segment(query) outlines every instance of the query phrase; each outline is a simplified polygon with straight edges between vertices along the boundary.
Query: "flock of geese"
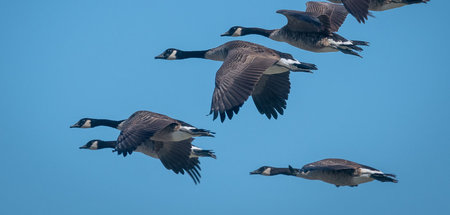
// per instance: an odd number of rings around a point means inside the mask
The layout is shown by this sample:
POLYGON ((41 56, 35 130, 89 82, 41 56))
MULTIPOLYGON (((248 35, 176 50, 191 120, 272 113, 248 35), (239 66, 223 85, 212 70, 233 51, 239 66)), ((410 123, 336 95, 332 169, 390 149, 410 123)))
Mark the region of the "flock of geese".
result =
MULTIPOLYGON (((223 62, 216 75, 210 111, 214 120, 220 116, 220 120, 231 119, 239 110, 247 99, 251 96, 259 112, 270 118, 276 118, 284 113, 290 91, 290 72, 309 72, 317 69, 315 64, 298 61, 292 55, 249 42, 236 40, 228 42, 215 48, 198 51, 184 51, 172 48, 166 50, 154 59, 175 60, 190 58, 201 58, 223 62)), ((82 118, 70 128, 93 128, 99 126, 111 127, 119 130, 120 134, 115 141, 92 140, 79 148, 95 150, 111 148, 120 155, 127 156, 137 151, 160 160, 164 167, 176 173, 188 174, 196 184, 200 182, 200 157, 216 158, 213 151, 200 148, 191 144, 195 137, 214 137, 214 132, 194 126, 185 122, 160 114, 148 111, 137 111, 125 120, 117 120, 82 118)), ((360 46, 367 46, 369 42, 346 39, 336 33, 345 20, 348 13, 352 14, 358 22, 363 23, 371 16, 369 10, 380 11, 418 3, 426 3, 430 0, 328 0, 334 3, 310 1, 306 3, 306 11, 282 10, 276 11, 287 18, 288 23, 280 29, 269 30, 260 28, 234 26, 222 35, 235 37, 256 34, 306 50, 314 52, 337 52, 362 57, 357 53, 363 50, 360 46)), ((394 174, 387 174, 375 168, 342 159, 326 159, 304 165, 300 170, 292 167, 284 168, 265 166, 249 173, 270 176, 282 174, 313 180, 318 180, 338 186, 355 186, 359 184, 376 180, 383 182, 397 182, 394 174)))

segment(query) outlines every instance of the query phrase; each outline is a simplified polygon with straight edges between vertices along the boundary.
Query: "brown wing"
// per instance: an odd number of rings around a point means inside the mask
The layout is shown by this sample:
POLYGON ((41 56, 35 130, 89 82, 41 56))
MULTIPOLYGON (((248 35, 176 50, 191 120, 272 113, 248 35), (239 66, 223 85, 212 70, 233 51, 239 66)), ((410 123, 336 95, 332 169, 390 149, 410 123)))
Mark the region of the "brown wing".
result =
POLYGON ((174 123, 177 123, 177 121, 167 116, 147 111, 137 111, 128 119, 123 124, 121 132, 117 140, 117 145, 115 150, 120 154, 123 154, 123 156, 130 154, 141 144, 146 141, 156 133, 161 130, 174 123))
POLYGON ((349 13, 351 13, 357 20, 359 22, 365 23, 365 19, 366 21, 368 19, 369 11, 369 6, 370 0, 342 0, 342 2, 349 13))
POLYGON ((283 73, 276 74, 270 75, 263 75, 260 79, 255 88, 252 94, 253 100, 258 110, 261 114, 265 114, 269 119, 273 116, 276 120, 278 116, 277 112, 282 116, 286 107, 286 100, 288 99, 288 95, 290 91, 290 83, 289 76, 290 72, 285 72, 283 73))
POLYGON ((182 174, 187 173, 193 180, 195 184, 199 183, 201 176, 199 172, 201 169, 199 165, 200 163, 198 158, 190 158, 190 156, 193 138, 177 142, 159 142, 155 141, 155 151, 160 159, 162 163, 167 169, 171 170, 177 174, 181 173, 182 174))
POLYGON ((345 20, 347 16, 348 12, 347 11, 343 5, 334 4, 325 2, 308 2, 306 3, 307 7, 306 12, 308 12, 316 15, 317 17, 321 15, 326 15, 330 17, 330 32, 337 32, 345 20))
POLYGON ((215 84, 210 113, 214 114, 213 119, 216 119, 219 114, 222 122, 225 120, 225 114, 231 120, 233 113, 238 114, 239 109, 252 93, 253 89, 265 70, 266 70, 275 63, 276 63, 277 59, 272 57, 264 57, 264 55, 253 54, 239 49, 231 49, 229 52, 224 62, 216 74, 215 84))
POLYGON ((330 17, 326 15, 321 15, 317 16, 314 14, 308 12, 304 12, 291 10, 278 10, 277 13, 283 14, 288 19, 288 23, 282 28, 286 28, 291 31, 302 32, 329 32, 330 26, 330 17))
POLYGON ((305 165, 302 169, 304 170, 311 171, 320 170, 325 171, 336 172, 340 172, 352 175, 354 174, 357 168, 361 167, 361 165, 354 162, 342 159, 325 159, 323 160, 322 160, 305 165))

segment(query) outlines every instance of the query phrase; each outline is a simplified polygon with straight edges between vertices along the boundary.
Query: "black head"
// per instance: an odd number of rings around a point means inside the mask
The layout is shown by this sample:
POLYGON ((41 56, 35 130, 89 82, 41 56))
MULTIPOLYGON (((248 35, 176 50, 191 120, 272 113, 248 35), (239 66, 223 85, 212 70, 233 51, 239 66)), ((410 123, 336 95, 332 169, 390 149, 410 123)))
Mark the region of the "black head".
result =
POLYGON ((81 119, 76 123, 73 125, 69 127, 71 128, 90 128, 95 127, 92 124, 93 119, 89 118, 83 118, 81 119))
POLYGON ((271 173, 272 167, 268 166, 263 166, 259 168, 258 169, 251 172, 250 171, 251 176, 253 174, 270 175, 271 173))
POLYGON ((172 60, 178 59, 177 57, 180 52, 180 50, 172 48, 170 48, 166 50, 161 54, 155 57, 155 59, 159 59, 172 60))
POLYGON ((220 35, 223 36, 230 36, 235 37, 244 35, 242 33, 242 32, 244 28, 245 27, 238 26, 234 26, 232 27, 226 32, 220 35))
POLYGON ((98 140, 92 140, 90 141, 84 145, 78 148, 81 149, 86 149, 95 150, 100 149, 99 147, 99 143, 104 141, 98 140))

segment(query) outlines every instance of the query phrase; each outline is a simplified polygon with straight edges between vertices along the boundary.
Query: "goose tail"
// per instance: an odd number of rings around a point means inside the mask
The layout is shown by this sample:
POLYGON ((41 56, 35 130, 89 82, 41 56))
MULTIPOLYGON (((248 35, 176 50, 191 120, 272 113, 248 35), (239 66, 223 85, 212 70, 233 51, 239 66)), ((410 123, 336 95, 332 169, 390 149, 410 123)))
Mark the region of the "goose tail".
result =
POLYGON ((391 182, 396 183, 399 181, 395 178, 397 177, 393 174, 376 173, 373 174, 372 173, 370 177, 376 180, 383 182, 391 182))
POLYGON ((193 146, 191 152, 191 156, 189 157, 210 157, 216 159, 216 157, 215 153, 211 150, 206 150, 193 146))
POLYGON ((205 136, 214 137, 215 132, 209 131, 211 130, 203 129, 196 128, 194 127, 183 126, 180 128, 180 132, 181 131, 188 133, 194 137, 205 136))

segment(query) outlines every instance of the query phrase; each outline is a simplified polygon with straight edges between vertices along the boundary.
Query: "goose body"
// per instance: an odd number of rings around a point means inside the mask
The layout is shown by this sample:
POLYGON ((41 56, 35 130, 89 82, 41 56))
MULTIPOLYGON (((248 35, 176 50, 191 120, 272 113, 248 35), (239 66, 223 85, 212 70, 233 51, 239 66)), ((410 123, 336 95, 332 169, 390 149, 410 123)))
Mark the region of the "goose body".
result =
POLYGON ((298 61, 289 54, 280 52, 257 44, 243 41, 230 41, 218 47, 202 51, 183 51, 171 48, 154 58, 159 59, 171 60, 191 58, 201 58, 219 61, 223 61, 222 65, 216 73, 215 85, 210 112, 215 120, 219 115, 222 123, 225 119, 227 115, 230 120, 234 114, 237 114, 240 108, 247 99, 251 95, 256 106, 259 112, 266 115, 269 119, 272 117, 277 118, 279 114, 283 115, 290 88, 290 82, 289 77, 290 71, 310 72, 317 69, 315 65, 298 61))
POLYGON ((166 168, 173 171, 177 174, 182 174, 186 173, 191 176, 195 183, 199 183, 200 175, 200 169, 198 157, 206 157, 207 152, 211 152, 210 158, 216 156, 210 151, 201 149, 192 145, 193 137, 204 136, 209 136, 213 137, 213 132, 203 129, 199 129, 185 122, 168 117, 168 116, 148 111, 137 111, 127 119, 118 121, 101 119, 83 118, 70 127, 73 128, 90 128, 98 126, 107 126, 115 128, 121 131, 117 141, 107 141, 93 140, 81 148, 97 149, 104 148, 113 148, 120 155, 121 153, 124 157, 133 152, 140 152, 152 157, 159 159, 166 168))
POLYGON ((358 22, 363 23, 367 20, 369 15, 370 15, 369 10, 374 11, 383 11, 396 8, 402 7, 408 5, 422 3, 426 3, 430 0, 327 0, 334 3, 342 3, 348 11, 350 13, 356 18, 358 22))
MULTIPOLYGON (((97 150, 101 149, 110 148, 115 149, 116 145, 117 145, 117 141, 106 141, 95 139, 97 140, 92 140, 78 148, 83 149, 97 150)), ((137 147, 135 151, 136 152, 140 152, 146 155, 154 158, 159 159, 158 154, 155 152, 154 147, 154 142, 152 141, 147 141, 137 147)), ((191 146, 191 151, 189 157, 191 158, 206 157, 210 157, 216 159, 216 156, 212 150, 205 150, 196 146, 192 145, 191 146)))
POLYGON ((393 174, 386 174, 379 170, 371 167, 346 160, 333 158, 331 159, 326 159, 307 164, 300 169, 296 169, 289 166, 289 168, 280 168, 264 166, 250 173, 251 174, 259 174, 268 176, 281 174, 294 176, 312 180, 320 180, 327 183, 333 184, 338 187, 341 186, 349 186, 354 187, 360 184, 376 180, 383 182, 391 182, 396 183, 398 182, 393 174))
POLYGON ((220 36, 232 36, 234 37, 255 34, 267 37, 275 41, 284 42, 301 49, 314 52, 341 52, 361 57, 356 51, 362 51, 361 45, 367 46, 369 43, 362 41, 356 41, 349 40, 341 36, 336 33, 345 20, 348 13, 344 6, 323 2, 307 2, 307 7, 306 12, 287 10, 279 10, 276 12, 285 15, 289 22, 282 28, 273 30, 268 30, 260 28, 248 28, 236 25, 220 36))

